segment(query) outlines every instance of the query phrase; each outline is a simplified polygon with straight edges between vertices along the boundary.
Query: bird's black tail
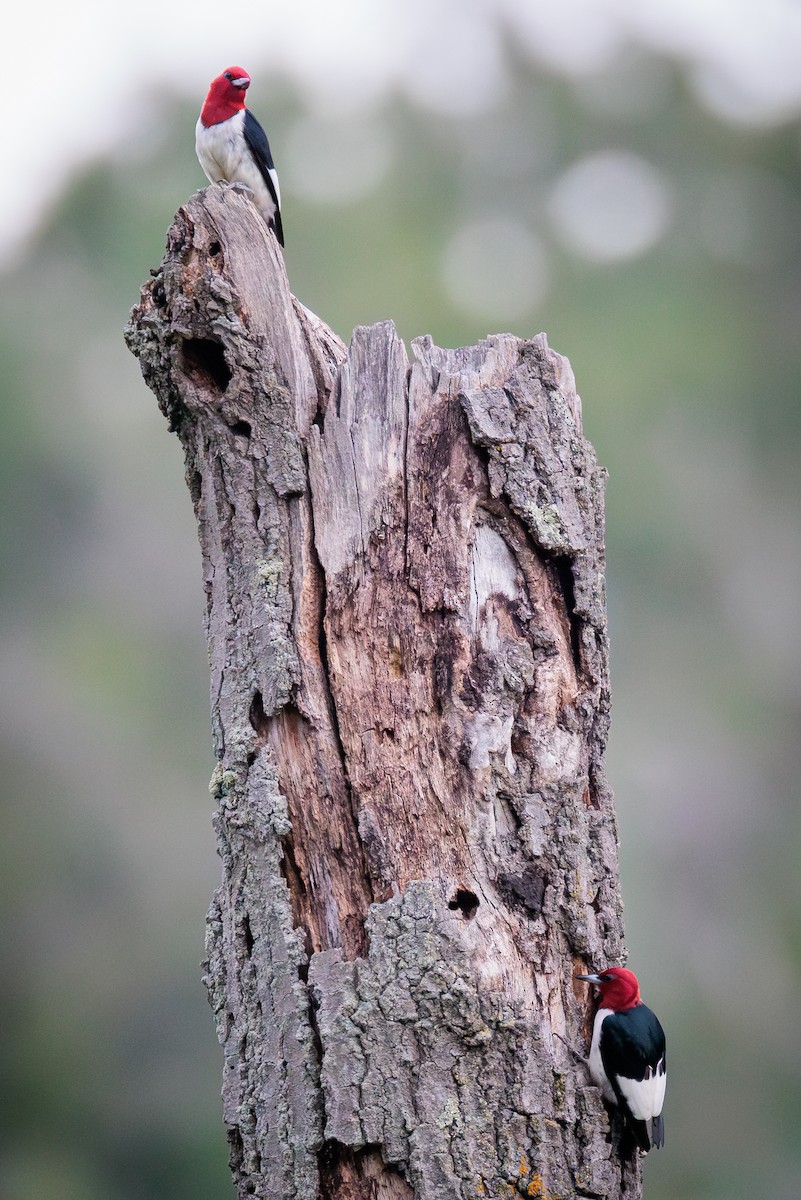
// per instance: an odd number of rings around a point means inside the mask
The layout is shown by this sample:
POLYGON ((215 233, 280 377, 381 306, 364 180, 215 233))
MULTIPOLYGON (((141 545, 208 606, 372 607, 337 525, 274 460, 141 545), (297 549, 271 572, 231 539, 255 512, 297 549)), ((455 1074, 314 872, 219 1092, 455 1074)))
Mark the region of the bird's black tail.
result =
POLYGON ((626 1113, 624 1131, 621 1140, 621 1152, 624 1157, 630 1157, 635 1153, 637 1146, 646 1153, 653 1148, 661 1148, 664 1144, 664 1121, 661 1114, 648 1121, 635 1119, 626 1113))
POLYGON ((277 206, 271 222, 279 242, 282 247, 284 246, 284 235, 280 211, 277 206))
POLYGON ((630 1158, 635 1155, 638 1148, 647 1153, 651 1148, 652 1143, 649 1134, 647 1121, 637 1120, 626 1114, 620 1145, 620 1151, 623 1158, 630 1158))

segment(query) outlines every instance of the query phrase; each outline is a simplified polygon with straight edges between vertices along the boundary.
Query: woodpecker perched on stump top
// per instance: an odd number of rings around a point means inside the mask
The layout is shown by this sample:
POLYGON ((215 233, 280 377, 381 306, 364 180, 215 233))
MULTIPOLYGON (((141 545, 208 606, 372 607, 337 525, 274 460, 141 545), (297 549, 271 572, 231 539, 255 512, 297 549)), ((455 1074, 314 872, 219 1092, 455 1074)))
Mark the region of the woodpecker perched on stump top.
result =
POLYGON ((212 81, 196 127, 196 151, 202 169, 211 182, 227 181, 243 183, 253 191, 257 206, 283 246, 284 242, 280 208, 280 189, 267 137, 258 121, 245 106, 245 93, 251 82, 250 75, 240 66, 231 66, 212 81))
POLYGON ((645 1152, 664 1146, 664 1123, 662 1115, 666 1083, 665 1035, 656 1015, 642 1002, 637 978, 632 971, 619 967, 610 967, 595 974, 578 975, 574 978, 596 985, 600 992, 599 1006, 595 1016, 588 1064, 591 1077, 609 1103, 618 1106, 638 1146, 645 1152))

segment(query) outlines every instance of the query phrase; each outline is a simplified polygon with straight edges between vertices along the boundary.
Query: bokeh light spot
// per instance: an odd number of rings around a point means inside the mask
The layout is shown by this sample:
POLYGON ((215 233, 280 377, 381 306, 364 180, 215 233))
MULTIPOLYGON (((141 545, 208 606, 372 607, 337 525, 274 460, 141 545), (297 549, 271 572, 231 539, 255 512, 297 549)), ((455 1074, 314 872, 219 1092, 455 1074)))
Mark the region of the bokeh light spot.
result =
POLYGON ((670 189, 663 175, 649 162, 635 154, 616 151, 606 151, 580 160, 568 169, 555 183, 547 206, 554 230, 567 247, 583 257, 600 262, 634 258, 652 248, 666 233, 670 224, 672 209, 670 189))
POLYGON ((473 220, 464 225, 452 238, 445 251, 442 268, 445 285, 454 304, 467 313, 494 321, 510 320, 521 316, 541 301, 547 289, 549 273, 546 251, 538 238, 522 222, 501 218, 473 220))

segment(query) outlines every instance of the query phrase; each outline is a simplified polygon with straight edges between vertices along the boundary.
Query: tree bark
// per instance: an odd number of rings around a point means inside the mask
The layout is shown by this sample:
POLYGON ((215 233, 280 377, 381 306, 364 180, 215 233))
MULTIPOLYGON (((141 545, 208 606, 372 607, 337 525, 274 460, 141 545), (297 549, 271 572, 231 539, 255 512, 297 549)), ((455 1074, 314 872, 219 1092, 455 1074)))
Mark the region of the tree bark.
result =
POLYGON ((447 350, 417 338, 411 363, 391 321, 355 331, 349 348, 291 296, 279 248, 242 188, 218 184, 191 198, 174 219, 163 264, 145 287, 126 333, 146 380, 183 445, 202 549, 216 766, 212 779, 223 878, 208 915, 206 981, 224 1053, 224 1110, 238 1195, 284 1200, 424 1200, 501 1196, 638 1198, 640 1164, 621 1160, 616 1128, 572 1049, 586 1052, 589 1019, 587 990, 572 975, 623 957, 615 817, 603 766, 609 707, 603 532, 603 474, 583 433, 571 367, 545 341, 496 334, 467 349, 447 350))

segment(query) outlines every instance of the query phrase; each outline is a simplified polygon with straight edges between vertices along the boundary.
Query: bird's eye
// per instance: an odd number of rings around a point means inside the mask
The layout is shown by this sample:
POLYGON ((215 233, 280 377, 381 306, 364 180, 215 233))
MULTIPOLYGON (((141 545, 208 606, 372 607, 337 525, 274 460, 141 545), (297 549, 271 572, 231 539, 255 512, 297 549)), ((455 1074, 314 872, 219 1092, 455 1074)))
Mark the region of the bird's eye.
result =
POLYGON ((233 77, 231 72, 227 70, 224 74, 224 75, 227 80, 231 81, 233 77))

